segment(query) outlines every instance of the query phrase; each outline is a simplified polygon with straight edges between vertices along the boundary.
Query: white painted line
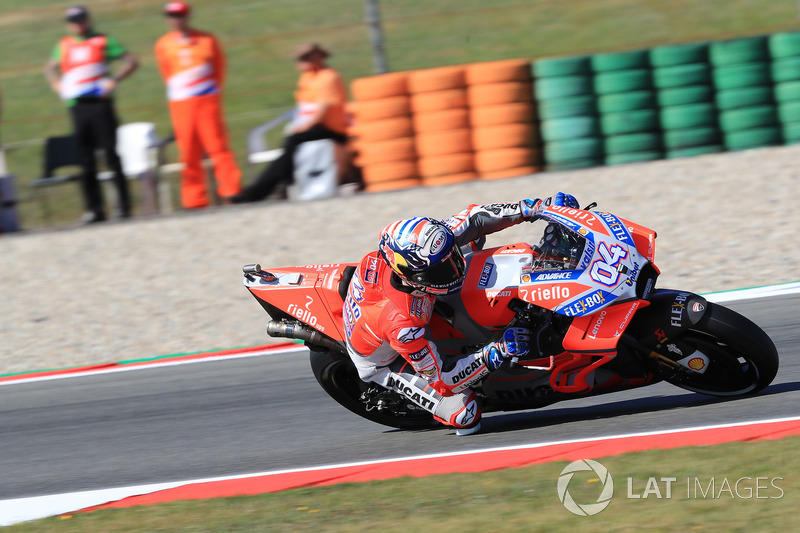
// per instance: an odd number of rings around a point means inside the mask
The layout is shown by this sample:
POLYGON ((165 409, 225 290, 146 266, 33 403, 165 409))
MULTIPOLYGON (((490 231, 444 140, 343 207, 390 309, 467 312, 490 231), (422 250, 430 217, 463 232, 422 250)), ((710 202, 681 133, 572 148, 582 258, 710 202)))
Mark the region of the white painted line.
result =
POLYGON ((304 472, 317 471, 428 459, 436 459, 486 453, 532 449, 551 446, 671 434, 775 423, 800 421, 800 417, 786 417, 771 419, 689 427, 674 429, 555 441, 523 445, 519 445, 391 458, 293 469, 278 470, 231 476, 225 476, 131 486, 6 500, 0 500, 0 527, 22 522, 76 511, 133 496, 147 494, 191 484, 198 484, 304 472))
POLYGON ((800 282, 793 282, 791 283, 735 290, 705 294, 703 296, 708 300, 712 302, 719 303, 771 297, 776 297, 800 293, 800 282))
POLYGON ((79 377, 91 376, 141 370, 219 361, 224 361, 269 355, 274 355, 300 352, 309 350, 304 346, 298 346, 282 349, 268 349, 244 353, 183 360, 169 360, 162 362, 157 362, 137 364, 128 364, 115 367, 73 372, 5 381, 0 381, 0 386, 5 386, 79 377))

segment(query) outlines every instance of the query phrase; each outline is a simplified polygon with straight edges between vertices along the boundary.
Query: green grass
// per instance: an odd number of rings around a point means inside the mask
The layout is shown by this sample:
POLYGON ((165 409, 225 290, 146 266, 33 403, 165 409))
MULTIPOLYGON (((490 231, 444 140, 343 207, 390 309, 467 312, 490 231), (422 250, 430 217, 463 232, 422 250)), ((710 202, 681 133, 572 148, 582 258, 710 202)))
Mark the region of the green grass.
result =
MULTIPOLYGON (((538 57, 647 47, 664 43, 723 38, 793 29, 797 26, 797 2, 791 0, 537 0, 384 0, 381 5, 389 66, 393 71, 514 57, 538 57)), ((349 80, 371 74, 372 63, 362 0, 239 0, 225 4, 214 0, 194 0, 195 26, 215 32, 223 42, 230 63, 225 109, 233 146, 241 164, 245 166, 245 136, 253 127, 291 107, 296 74, 287 54, 299 41, 318 40, 334 52, 331 62, 349 80)), ((43 80, 42 65, 64 30, 61 18, 66 3, 49 0, 5 0, 0 7, 0 84, 3 94, 2 140, 8 148, 9 168, 18 178, 23 226, 30 228, 43 225, 41 205, 27 185, 41 173, 41 138, 69 132, 70 128, 64 108, 43 80)), ((170 132, 162 82, 157 74, 152 55, 153 42, 166 31, 160 12, 164 0, 132 0, 124 2, 88 1, 99 30, 112 33, 142 59, 142 69, 120 87, 116 105, 123 121, 155 121, 162 136, 170 132)), ((56 224, 73 223, 80 211, 80 195, 74 183, 50 189, 56 224)), ((256 169, 246 169, 248 179, 256 169)))
MULTIPOLYGON (((796 505, 800 482, 800 458, 796 452, 800 436, 773 441, 651 451, 598 459, 614 478, 614 496, 606 509, 592 517, 571 515, 557 499, 556 482, 567 461, 484 473, 441 475, 418 479, 408 477, 379 482, 338 485, 253 496, 197 501, 185 501, 51 518, 10 527, 8 533, 181 532, 241 532, 402 531, 473 532, 598 531, 607 532, 664 531, 725 531, 730 532, 797 531, 800 526, 796 505), (660 500, 653 489, 647 498, 627 499, 629 476, 633 495, 642 496, 649 477, 658 478, 660 500), (666 483, 659 480, 663 477, 674 477, 671 498, 666 500, 666 483), (723 490, 725 478, 733 491, 740 478, 738 495, 723 490), (708 489, 713 477, 714 491, 708 489), (756 484, 761 486, 756 500, 756 484)), ((601 491, 597 478, 577 473, 568 486, 571 496, 579 503, 595 502, 601 491)))

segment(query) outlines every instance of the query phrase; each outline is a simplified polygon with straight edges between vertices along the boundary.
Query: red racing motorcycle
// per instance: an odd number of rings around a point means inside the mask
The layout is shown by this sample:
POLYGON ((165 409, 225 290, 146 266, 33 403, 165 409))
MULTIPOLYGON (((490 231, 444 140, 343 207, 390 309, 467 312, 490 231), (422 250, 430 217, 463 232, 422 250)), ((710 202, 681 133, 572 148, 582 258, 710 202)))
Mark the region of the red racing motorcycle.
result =
MULTIPOLYGON (((472 387, 480 397, 484 412, 527 410, 566 400, 650 385, 662 380, 691 391, 714 396, 737 396, 756 393, 771 383, 779 367, 777 349, 764 331, 746 317, 688 291, 655 288, 659 270, 654 263, 656 232, 596 208, 594 203, 585 209, 547 207, 533 227, 540 238, 538 244, 518 243, 467 253, 467 276, 459 293, 437 298, 430 326, 437 347, 444 358, 472 352, 492 341, 508 326, 527 327, 533 340, 531 352, 523 359, 511 360, 472 387)), ((338 403, 364 418, 395 428, 421 428, 435 423, 431 415, 400 392, 361 381, 345 350, 342 305, 356 264, 324 264, 263 270, 258 263, 244 266, 244 284, 272 318, 266 329, 270 336, 301 339, 310 350, 311 367, 319 384, 338 403)))

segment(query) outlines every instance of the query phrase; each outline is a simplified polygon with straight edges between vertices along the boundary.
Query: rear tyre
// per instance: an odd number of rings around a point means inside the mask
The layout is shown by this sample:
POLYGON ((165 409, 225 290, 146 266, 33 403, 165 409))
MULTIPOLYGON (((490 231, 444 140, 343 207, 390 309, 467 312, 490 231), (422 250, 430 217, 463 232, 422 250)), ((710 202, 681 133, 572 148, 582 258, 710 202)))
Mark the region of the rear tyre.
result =
POLYGON ((777 351, 772 341, 761 328, 745 317, 725 307, 709 303, 709 307, 705 315, 698 325, 690 329, 674 343, 684 354, 693 352, 686 350, 697 350, 709 358, 708 368, 704 374, 697 373, 661 376, 667 381, 684 389, 708 395, 728 397, 755 393, 767 387, 776 376, 779 364, 777 351))
POLYGON ((367 404, 361 400, 362 393, 369 388, 381 388, 375 384, 366 384, 360 380, 355 368, 347 356, 339 355, 326 351, 311 349, 310 356, 311 368, 316 379, 325 392, 341 405, 359 416, 380 424, 400 429, 420 429, 432 427, 436 425, 431 414, 418 407, 396 393, 386 391, 387 398, 394 402, 394 408, 379 410, 375 408, 369 408, 367 404))

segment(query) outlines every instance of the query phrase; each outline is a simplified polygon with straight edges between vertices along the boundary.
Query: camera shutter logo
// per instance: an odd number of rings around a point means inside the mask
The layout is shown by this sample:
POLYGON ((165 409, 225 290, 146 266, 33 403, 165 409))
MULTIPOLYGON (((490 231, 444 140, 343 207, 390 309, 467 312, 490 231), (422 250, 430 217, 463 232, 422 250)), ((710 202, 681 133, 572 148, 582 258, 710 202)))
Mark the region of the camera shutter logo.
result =
POLYGON ((613 495, 613 480, 607 469, 602 464, 589 459, 575 461, 566 466, 562 471, 558 480, 557 487, 557 492, 560 500, 568 511, 580 516, 592 516, 597 514, 604 510, 609 504, 613 495), (594 471, 597 475, 603 487, 602 492, 595 503, 583 504, 578 504, 571 496, 568 490, 568 486, 575 473, 581 471, 594 471))

